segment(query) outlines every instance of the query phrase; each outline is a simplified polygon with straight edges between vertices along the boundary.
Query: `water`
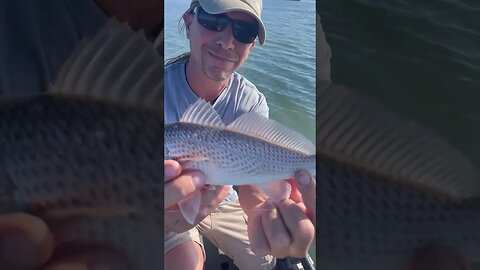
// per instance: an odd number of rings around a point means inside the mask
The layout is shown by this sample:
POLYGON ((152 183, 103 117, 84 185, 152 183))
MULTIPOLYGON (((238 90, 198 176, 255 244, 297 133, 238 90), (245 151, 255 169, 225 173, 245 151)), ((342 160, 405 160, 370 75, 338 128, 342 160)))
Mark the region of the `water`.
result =
MULTIPOLYGON (((315 141, 315 10, 315 1, 265 0, 262 16, 266 29, 267 36, 265 44, 262 46, 257 42, 246 63, 240 68, 239 73, 255 84, 260 91, 265 95, 270 108, 270 117, 302 133, 313 142, 315 141)), ((179 28, 179 21, 184 11, 188 9, 190 1, 165 0, 165 60, 181 53, 189 51, 188 42, 184 33, 179 28)))
MULTIPOLYGON (((459 149, 480 169, 480 162, 480 68, 480 2, 471 0, 440 0, 434 1, 400 0, 383 1, 369 0, 317 0, 317 9, 322 19, 322 25, 326 33, 326 37, 332 49, 332 77, 335 82, 349 86, 381 102, 391 109, 430 128, 459 149)), ((479 264, 473 269, 480 269, 479 264)))

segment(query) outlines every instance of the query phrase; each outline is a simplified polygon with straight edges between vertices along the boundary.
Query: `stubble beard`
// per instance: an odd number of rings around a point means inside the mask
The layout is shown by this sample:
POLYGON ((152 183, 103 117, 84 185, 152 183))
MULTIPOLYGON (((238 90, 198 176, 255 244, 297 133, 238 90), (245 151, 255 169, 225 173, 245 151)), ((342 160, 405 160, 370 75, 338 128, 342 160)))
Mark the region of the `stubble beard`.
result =
POLYGON ((202 66, 202 70, 205 76, 211 80, 218 82, 219 82, 223 81, 227 79, 233 74, 232 70, 223 70, 219 68, 212 66, 207 65, 206 60, 203 60, 202 66))

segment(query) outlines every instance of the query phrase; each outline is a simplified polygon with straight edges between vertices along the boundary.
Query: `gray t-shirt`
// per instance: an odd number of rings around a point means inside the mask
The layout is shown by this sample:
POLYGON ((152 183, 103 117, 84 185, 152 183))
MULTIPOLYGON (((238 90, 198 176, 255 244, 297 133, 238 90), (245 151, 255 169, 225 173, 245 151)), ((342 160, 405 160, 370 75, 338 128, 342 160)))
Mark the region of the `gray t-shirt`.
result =
MULTIPOLYGON (((218 112, 224 123, 228 125, 241 115, 247 112, 254 112, 262 115, 268 117, 269 109, 264 95, 248 80, 238 73, 233 73, 225 89, 216 100, 213 105, 214 109, 218 112)), ((188 84, 186 76, 186 61, 174 63, 165 67, 164 74, 164 117, 165 123, 177 122, 189 106, 197 101, 198 97, 188 84)), ((225 200, 228 201, 235 201, 239 199, 236 193, 233 189, 225 200)))

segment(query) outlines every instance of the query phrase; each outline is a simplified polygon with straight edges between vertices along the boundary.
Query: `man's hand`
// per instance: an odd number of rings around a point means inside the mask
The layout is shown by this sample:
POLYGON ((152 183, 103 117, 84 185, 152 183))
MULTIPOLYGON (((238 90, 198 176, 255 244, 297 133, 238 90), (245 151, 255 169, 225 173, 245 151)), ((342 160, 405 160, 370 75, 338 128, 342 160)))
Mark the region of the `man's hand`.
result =
POLYGON ((201 172, 197 171, 183 172, 185 173, 181 174, 182 169, 179 163, 173 160, 164 160, 164 177, 165 181, 164 190, 164 196, 165 208, 171 207, 177 204, 180 200, 184 199, 190 195, 195 192, 199 192, 202 187, 204 187, 206 181, 205 177, 201 172))
POLYGON ((202 172, 196 171, 182 171, 180 164, 172 160, 167 160, 164 162, 165 176, 165 208, 164 223, 166 232, 184 232, 194 227, 217 208, 227 195, 232 187, 229 186, 215 186, 215 190, 204 187, 206 179, 202 172), (201 197, 200 210, 193 224, 187 222, 180 211, 177 204, 180 200, 187 199, 195 193, 200 193, 201 197))
POLYGON ((295 174, 296 182, 306 183, 297 189, 297 184, 293 181, 289 181, 292 185, 292 193, 290 198, 277 203, 266 200, 259 190, 252 186, 243 186, 239 187, 239 197, 242 207, 248 216, 248 232, 252 251, 258 255, 265 255, 270 254, 278 258, 291 257, 305 257, 314 238, 315 234, 315 182, 309 174, 304 172, 298 172, 295 174))

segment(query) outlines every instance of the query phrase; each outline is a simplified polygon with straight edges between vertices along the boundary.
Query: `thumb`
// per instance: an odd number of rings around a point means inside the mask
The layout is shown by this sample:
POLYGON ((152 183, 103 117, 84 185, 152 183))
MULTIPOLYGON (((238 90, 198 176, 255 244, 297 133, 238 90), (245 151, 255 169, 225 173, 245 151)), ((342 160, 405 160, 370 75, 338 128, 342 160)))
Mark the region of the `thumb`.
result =
POLYGON ((45 223, 40 219, 30 215, 22 213, 16 213, 14 214, 0 215, 0 266, 4 269, 33 269, 45 263, 53 253, 54 243, 53 235, 45 223))
POLYGON ((308 172, 303 170, 298 170, 294 175, 297 189, 301 193, 303 202, 306 208, 310 218, 313 224, 317 221, 315 220, 316 216, 315 212, 316 208, 316 183, 314 179, 308 172))

